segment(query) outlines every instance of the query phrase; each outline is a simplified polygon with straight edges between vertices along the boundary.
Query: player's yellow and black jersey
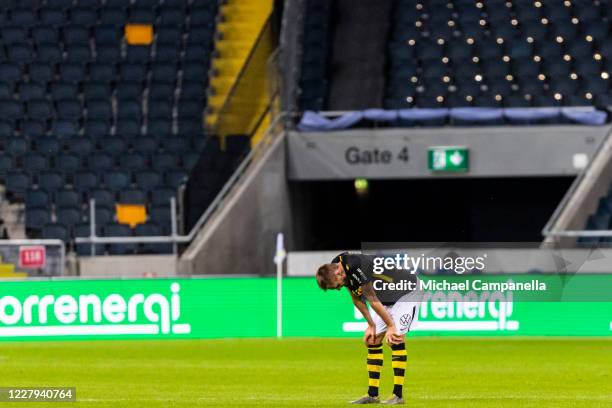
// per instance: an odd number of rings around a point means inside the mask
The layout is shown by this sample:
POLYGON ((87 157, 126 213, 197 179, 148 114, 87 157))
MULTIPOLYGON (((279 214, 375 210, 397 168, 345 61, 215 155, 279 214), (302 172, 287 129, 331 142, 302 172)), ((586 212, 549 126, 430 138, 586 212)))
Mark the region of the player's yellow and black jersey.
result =
MULTIPOLYGON (((382 273, 374 273, 374 255, 370 255, 351 252, 344 252, 333 258, 332 263, 340 263, 347 274, 347 279, 346 286, 354 295, 359 297, 363 296, 363 285, 370 282, 374 283, 377 280, 389 283, 397 283, 401 281, 408 281, 417 283, 417 276, 406 271, 397 269, 389 270, 385 269, 382 273)), ((411 292, 411 289, 395 290, 379 290, 375 287, 383 285, 377 284, 374 288, 378 298, 383 304, 388 305, 394 304, 401 297, 411 292)))

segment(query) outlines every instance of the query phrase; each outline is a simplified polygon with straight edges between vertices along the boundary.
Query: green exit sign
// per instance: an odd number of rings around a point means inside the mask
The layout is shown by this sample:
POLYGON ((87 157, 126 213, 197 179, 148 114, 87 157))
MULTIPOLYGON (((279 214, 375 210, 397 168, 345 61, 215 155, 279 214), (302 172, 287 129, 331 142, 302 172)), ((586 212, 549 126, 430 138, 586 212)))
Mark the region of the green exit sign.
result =
POLYGON ((435 146, 428 149, 428 167, 430 171, 437 172, 466 172, 469 168, 469 152, 466 147, 450 146, 435 146))

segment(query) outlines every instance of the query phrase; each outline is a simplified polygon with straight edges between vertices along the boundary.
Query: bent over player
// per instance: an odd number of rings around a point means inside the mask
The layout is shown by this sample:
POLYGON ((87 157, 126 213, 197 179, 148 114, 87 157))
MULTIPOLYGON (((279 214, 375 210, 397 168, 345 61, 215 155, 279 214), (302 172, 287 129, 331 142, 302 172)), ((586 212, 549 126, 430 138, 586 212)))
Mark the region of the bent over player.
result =
POLYGON ((333 259, 331 263, 320 266, 316 273, 317 283, 322 290, 347 288, 351 295, 353 303, 366 319, 368 326, 364 333, 364 343, 368 349, 367 364, 369 383, 368 394, 352 402, 356 404, 379 403, 379 391, 380 375, 383 363, 382 343, 385 336, 392 352, 392 366, 394 373, 393 395, 384 404, 392 405, 403 404, 403 388, 407 357, 405 345, 405 336, 417 315, 422 295, 419 289, 417 276, 399 269, 384 270, 380 273, 374 273, 375 256, 348 252, 344 252, 333 259), (413 289, 389 290, 387 283, 400 283, 401 281, 413 283, 403 285, 413 289), (374 317, 370 313, 366 301, 375 312, 374 317))

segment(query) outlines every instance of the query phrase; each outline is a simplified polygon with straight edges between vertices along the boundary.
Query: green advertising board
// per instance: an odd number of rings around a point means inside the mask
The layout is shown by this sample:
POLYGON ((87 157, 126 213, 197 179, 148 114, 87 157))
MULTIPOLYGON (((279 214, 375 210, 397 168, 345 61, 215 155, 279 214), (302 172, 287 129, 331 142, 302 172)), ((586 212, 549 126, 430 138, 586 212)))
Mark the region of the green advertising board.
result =
MULTIPOLYGON (((188 279, 0 281, 0 340, 44 340, 110 338, 186 338, 265 337, 276 336, 276 280, 272 278, 227 278, 188 279)), ((437 291, 425 296, 419 312, 419 320, 414 330, 414 335, 499 335, 612 336, 612 301, 589 301, 521 300, 510 292, 491 291, 475 299, 470 291, 457 291, 445 293, 437 291)), ((366 322, 353 306, 346 291, 320 291, 312 278, 288 278, 283 281, 283 336, 307 336, 342 337, 361 336, 366 322)), ((584 275, 585 280, 602 279, 601 275, 584 275)), ((608 281, 611 275, 604 275, 608 281)))

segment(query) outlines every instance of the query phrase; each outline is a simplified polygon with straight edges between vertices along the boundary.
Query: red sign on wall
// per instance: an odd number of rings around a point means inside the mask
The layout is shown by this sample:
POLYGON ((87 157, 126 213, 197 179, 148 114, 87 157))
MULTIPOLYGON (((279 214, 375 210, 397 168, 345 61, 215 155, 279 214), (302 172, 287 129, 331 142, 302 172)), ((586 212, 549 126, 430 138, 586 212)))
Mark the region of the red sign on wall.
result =
POLYGON ((45 266, 46 260, 46 248, 43 246, 23 246, 19 248, 19 268, 41 268, 45 266))

